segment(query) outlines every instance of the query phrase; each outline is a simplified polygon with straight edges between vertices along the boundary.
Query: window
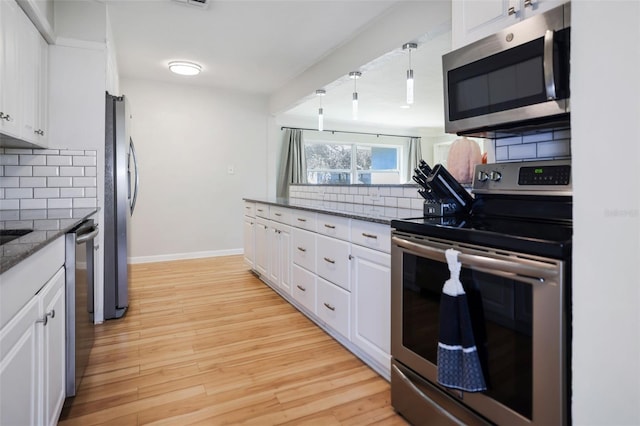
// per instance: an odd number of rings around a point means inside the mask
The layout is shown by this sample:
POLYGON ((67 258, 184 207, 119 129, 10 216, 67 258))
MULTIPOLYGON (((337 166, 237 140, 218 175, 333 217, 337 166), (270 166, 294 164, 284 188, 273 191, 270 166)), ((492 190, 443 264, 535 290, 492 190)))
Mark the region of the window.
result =
POLYGON ((400 159, 402 155, 402 146, 353 143, 337 143, 312 141, 305 143, 305 152, 307 167, 307 178, 309 183, 322 184, 400 184, 400 159))

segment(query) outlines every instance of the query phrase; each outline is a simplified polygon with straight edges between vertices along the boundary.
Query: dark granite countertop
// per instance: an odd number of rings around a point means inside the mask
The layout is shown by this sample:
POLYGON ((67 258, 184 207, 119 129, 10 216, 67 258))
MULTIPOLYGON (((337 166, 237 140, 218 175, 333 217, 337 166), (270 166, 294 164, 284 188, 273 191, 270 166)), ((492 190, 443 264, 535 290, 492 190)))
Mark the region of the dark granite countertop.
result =
POLYGON ((0 210, 0 229, 33 229, 33 231, 0 246, 0 274, 6 271, 70 230, 98 211, 96 208, 76 208, 69 209, 0 210))
POLYGON ((366 221, 390 225, 390 221, 394 219, 420 217, 424 214, 421 210, 408 209, 378 205, 369 205, 341 202, 306 199, 292 199, 286 198, 264 199, 244 197, 243 200, 251 202, 256 202, 265 204, 298 209, 328 214, 366 221))

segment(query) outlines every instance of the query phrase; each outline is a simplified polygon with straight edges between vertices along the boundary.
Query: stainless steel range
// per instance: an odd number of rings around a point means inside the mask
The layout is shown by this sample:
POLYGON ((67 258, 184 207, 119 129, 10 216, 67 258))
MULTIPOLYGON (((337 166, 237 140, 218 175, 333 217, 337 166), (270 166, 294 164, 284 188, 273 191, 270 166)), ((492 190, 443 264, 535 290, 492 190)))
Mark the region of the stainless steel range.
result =
MULTIPOLYGON (((448 216, 428 216, 441 198, 437 190, 425 196, 425 217, 392 221, 392 366, 391 378, 392 404, 397 411, 414 424, 562 425, 570 422, 568 386, 570 382, 570 319, 572 216, 571 170, 569 161, 540 161, 531 162, 476 165, 472 192, 475 196, 469 208, 455 208, 448 216), (441 314, 442 288, 451 275, 444 252, 452 248, 456 250, 461 264, 460 277, 465 292, 475 344, 487 390, 472 393, 438 384, 438 363, 439 331, 441 324, 456 320, 441 314)), ((434 176, 422 176, 427 188, 434 176)))

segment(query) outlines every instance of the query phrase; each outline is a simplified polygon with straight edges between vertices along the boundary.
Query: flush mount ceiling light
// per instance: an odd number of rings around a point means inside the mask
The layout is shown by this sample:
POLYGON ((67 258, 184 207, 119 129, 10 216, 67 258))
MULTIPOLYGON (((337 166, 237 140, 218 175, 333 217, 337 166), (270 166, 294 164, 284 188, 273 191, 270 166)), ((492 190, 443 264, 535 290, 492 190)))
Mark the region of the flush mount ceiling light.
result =
POLYGON ((361 77, 362 73, 358 71, 354 71, 349 73, 349 77, 353 79, 354 81, 354 91, 352 97, 352 118, 355 120, 359 119, 358 118, 358 96, 356 83, 357 79, 361 77))
POLYGON ((196 75, 200 73, 202 68, 201 66, 195 63, 184 61, 173 61, 169 62, 168 66, 171 71, 179 75, 192 76, 196 75))
POLYGON ((407 70, 406 91, 406 102, 409 106, 414 103, 414 75, 413 70, 411 67, 411 49, 417 49, 417 43, 407 43, 402 46, 404 50, 408 50, 409 58, 409 69, 407 70))
POLYGON ((316 94, 320 99, 320 106, 318 110, 318 131, 322 132, 323 130, 323 114, 322 101, 322 97, 326 95, 326 91, 322 89, 318 89, 317 91, 316 89, 316 94))

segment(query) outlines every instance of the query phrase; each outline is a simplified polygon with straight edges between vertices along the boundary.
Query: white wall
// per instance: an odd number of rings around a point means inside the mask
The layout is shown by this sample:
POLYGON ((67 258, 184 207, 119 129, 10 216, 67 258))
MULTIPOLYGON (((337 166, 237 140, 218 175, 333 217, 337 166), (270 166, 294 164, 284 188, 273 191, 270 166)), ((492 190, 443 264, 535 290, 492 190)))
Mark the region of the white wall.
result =
POLYGON ((574 183, 573 316, 573 423, 577 425, 640 425, 640 119, 640 82, 638 76, 640 65, 640 1, 572 1, 572 150, 574 183))
POLYGON ((242 233, 242 197, 267 197, 267 98, 239 93, 192 86, 120 78, 121 92, 129 98, 132 114, 132 136, 136 145, 140 171, 140 186, 136 209, 132 219, 131 250, 129 254, 132 262, 142 262, 240 253, 243 244, 242 233), (233 166, 234 174, 228 174, 228 166, 233 166))

